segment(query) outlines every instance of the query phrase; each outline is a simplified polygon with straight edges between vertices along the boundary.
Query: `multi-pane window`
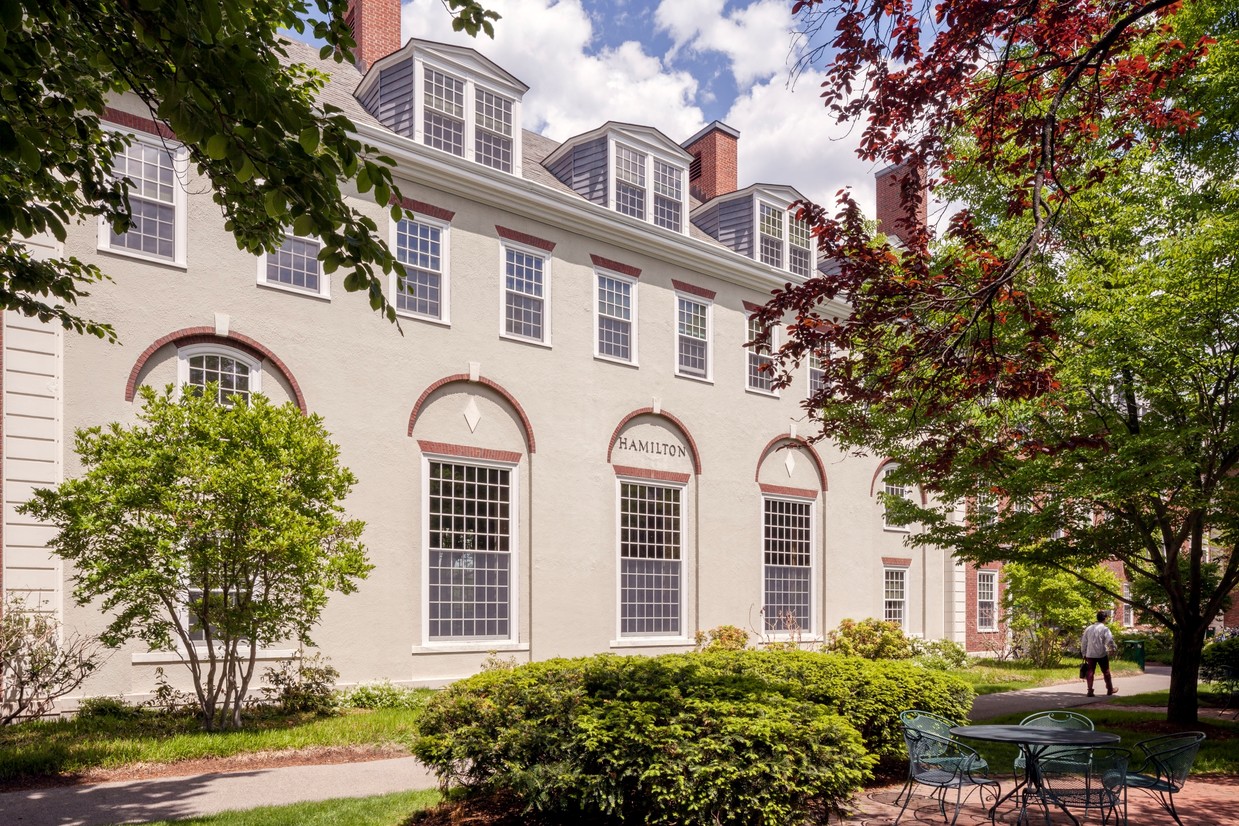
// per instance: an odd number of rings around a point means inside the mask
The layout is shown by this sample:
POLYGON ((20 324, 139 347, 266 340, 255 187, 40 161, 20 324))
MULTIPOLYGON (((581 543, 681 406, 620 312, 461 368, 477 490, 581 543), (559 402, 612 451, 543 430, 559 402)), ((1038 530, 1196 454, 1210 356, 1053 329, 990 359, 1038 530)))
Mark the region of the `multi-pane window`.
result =
MULTIPOLYGON (((749 345, 747 355, 747 388, 767 393, 774 393, 774 374, 773 369, 774 361, 770 353, 770 346, 749 345)), ((762 333, 762 324, 756 319, 748 319, 748 337, 750 341, 756 340, 762 333)))
POLYGON ((973 507, 973 526, 984 528, 992 527, 995 523, 997 518, 997 510, 994 496, 989 493, 978 493, 974 500, 973 507))
POLYGON ((654 159, 654 224, 678 232, 682 226, 681 216, 682 208, 682 170, 668 163, 654 159))
POLYGON ((465 114, 465 84, 463 80, 426 66, 424 85, 424 140, 427 145, 460 156, 464 156, 465 114))
MULTIPOLYGON (((891 476, 898 470, 898 465, 890 464, 883 470, 883 492, 889 497, 909 498, 910 489, 901 483, 893 480, 891 476)), ((884 504, 883 520, 885 528, 905 531, 904 527, 896 525, 891 522, 889 505, 884 504)))
POLYGON ((506 172, 512 172, 513 145, 512 101, 481 88, 476 88, 476 108, 475 157, 478 162, 506 172))
POLYGON ((616 148, 615 170, 616 174, 615 187, 615 208, 619 212, 645 221, 646 211, 646 155, 617 143, 616 148))
POLYGON ((597 355, 624 361, 634 361, 633 342, 633 294, 634 282, 608 274, 597 273, 597 355))
POLYGON ((783 223, 784 215, 783 211, 763 202, 759 202, 759 257, 762 262, 781 269, 783 268, 784 225, 783 223))
POLYGON ((905 625, 906 617, 906 570, 887 568, 884 572, 884 605, 883 620, 898 623, 901 627, 905 625))
POLYGON ((217 400, 223 404, 231 404, 234 397, 239 397, 242 402, 249 402, 251 387, 251 368, 247 363, 228 355, 220 353, 200 353, 188 356, 188 375, 184 385, 199 395, 205 392, 209 384, 213 383, 217 384, 217 400))
POLYGON ((1122 594, 1124 601, 1121 606, 1122 625, 1125 627, 1131 627, 1135 625, 1134 616, 1134 608, 1130 603, 1132 596, 1131 586, 1129 582, 1122 582, 1122 594))
POLYGON ((265 283, 282 285, 290 288, 315 294, 322 293, 323 280, 318 259, 321 244, 316 240, 287 235, 279 250, 266 256, 265 283))
POLYGON ((435 461, 429 462, 428 507, 428 534, 429 638, 433 640, 506 639, 511 637, 512 493, 511 469, 435 461))
POLYGON ((810 276, 812 269, 812 249, 811 238, 808 223, 802 220, 789 215, 789 269, 792 273, 806 278, 810 276))
POLYGON ((545 341, 544 308, 544 276, 545 258, 531 253, 510 247, 505 247, 504 331, 509 335, 537 341, 545 341))
POLYGON ((166 148, 135 140, 113 158, 113 176, 129 180, 128 194, 132 224, 127 232, 119 234, 108 228, 108 246, 112 249, 125 249, 162 259, 177 260, 177 190, 179 186, 172 156, 166 148))
POLYGON ((679 635, 681 630, 682 558, 682 517, 680 488, 622 481, 620 488, 620 616, 621 635, 679 635))
POLYGON ((707 378, 709 365, 709 305, 680 295, 677 300, 677 335, 678 339, 677 370, 679 374, 701 378, 707 378))
POLYGON ((395 294, 397 310, 434 319, 443 319, 444 247, 443 243, 444 229, 438 225, 403 218, 396 226, 396 252, 398 260, 404 265, 402 274, 398 274, 395 294))
POLYGON ((997 571, 977 571, 977 627, 979 631, 997 631, 997 571))
POLYGON ((764 514, 764 554, 763 558, 764 628, 766 632, 811 631, 811 570, 812 502, 765 498, 763 502, 764 514))
POLYGON ((825 375, 823 358, 816 354, 810 354, 808 371, 809 387, 810 395, 816 394, 825 387, 825 375))

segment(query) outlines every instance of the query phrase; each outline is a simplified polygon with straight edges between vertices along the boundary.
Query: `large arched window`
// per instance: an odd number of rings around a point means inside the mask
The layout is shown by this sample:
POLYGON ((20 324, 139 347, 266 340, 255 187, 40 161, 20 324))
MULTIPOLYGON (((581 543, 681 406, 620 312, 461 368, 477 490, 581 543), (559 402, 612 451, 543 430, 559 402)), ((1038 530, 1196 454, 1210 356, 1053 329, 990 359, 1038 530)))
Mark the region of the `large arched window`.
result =
POLYGON ((203 393, 212 382, 218 386, 217 399, 221 404, 230 404, 234 397, 238 397, 244 402, 248 402, 252 393, 261 392, 261 368, 258 362, 239 351, 214 345, 201 345, 182 348, 179 352, 179 384, 189 392, 203 393))
MULTIPOLYGON (((889 463, 883 468, 882 475, 883 484, 882 491, 887 497, 896 497, 908 499, 912 498, 912 488, 890 477, 899 469, 899 464, 889 463)), ((894 524, 890 519, 889 505, 883 504, 883 526, 886 530, 901 531, 907 532, 907 527, 894 524)))

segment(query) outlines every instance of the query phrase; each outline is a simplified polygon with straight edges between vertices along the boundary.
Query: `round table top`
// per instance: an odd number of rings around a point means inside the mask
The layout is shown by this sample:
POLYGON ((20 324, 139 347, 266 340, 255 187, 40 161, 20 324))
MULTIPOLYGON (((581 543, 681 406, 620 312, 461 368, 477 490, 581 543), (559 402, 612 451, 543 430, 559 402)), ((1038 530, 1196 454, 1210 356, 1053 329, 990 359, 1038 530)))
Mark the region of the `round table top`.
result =
POLYGON ((971 725, 954 727, 950 729, 951 734, 963 738, 995 742, 1005 742, 1032 746, 1045 745, 1097 746, 1119 743, 1121 739, 1120 735, 1113 733, 1089 730, 1012 725, 971 725))

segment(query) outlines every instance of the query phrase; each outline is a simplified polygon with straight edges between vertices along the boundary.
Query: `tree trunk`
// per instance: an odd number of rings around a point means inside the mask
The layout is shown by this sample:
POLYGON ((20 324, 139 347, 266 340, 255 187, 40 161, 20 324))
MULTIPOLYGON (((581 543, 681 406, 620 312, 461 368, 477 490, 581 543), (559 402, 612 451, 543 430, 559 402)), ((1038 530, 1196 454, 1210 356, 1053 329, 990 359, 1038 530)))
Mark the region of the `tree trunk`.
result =
POLYGON ((1173 647, 1171 673, 1171 681, 1167 714, 1168 722, 1183 725, 1195 725, 1198 720, 1198 680, 1204 642, 1204 629, 1193 630, 1175 630, 1173 637, 1173 647))

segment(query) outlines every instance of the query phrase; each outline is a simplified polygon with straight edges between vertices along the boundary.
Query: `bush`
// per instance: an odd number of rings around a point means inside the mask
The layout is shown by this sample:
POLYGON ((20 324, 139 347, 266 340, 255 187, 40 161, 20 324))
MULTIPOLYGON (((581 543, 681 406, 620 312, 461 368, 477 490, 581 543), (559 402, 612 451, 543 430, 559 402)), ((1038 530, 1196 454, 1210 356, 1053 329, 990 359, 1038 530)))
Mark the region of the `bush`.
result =
POLYGON ((534 663, 504 671, 489 671, 452 685, 429 702, 420 720, 413 753, 437 773, 443 785, 460 784, 473 791, 506 791, 516 794, 530 809, 571 822, 677 824, 785 824, 801 822, 811 810, 836 808, 871 777, 877 754, 904 754, 897 712, 917 706, 961 720, 970 703, 970 691, 959 681, 904 663, 878 663, 806 652, 716 651, 649 658, 608 656, 534 663))
POLYGON ((11 596, 0 602, 0 725, 8 725, 25 717, 38 718, 52 710, 56 700, 76 690, 105 660, 96 638, 63 633, 59 621, 53 616, 30 608, 18 597, 11 596))
POLYGON ((749 642, 749 634, 745 630, 733 625, 722 625, 706 631, 698 630, 695 635, 696 650, 701 651, 705 650, 712 651, 723 650, 734 651, 747 649, 749 642))
POLYGON ((341 706, 363 709, 417 709, 425 704, 430 692, 423 690, 396 686, 387 680, 376 683, 363 684, 337 694, 337 699, 341 706))
POLYGON ((910 641, 913 659, 921 666, 932 670, 945 671, 964 668, 968 665, 969 659, 965 648, 958 643, 946 639, 928 641, 916 639, 910 641))
POLYGON ((338 670, 331 666, 321 654, 316 653, 311 657, 283 661, 278 668, 267 668, 262 678, 268 685, 261 689, 265 701, 278 703, 285 712, 312 712, 318 714, 331 714, 337 710, 334 686, 339 676, 338 670))
POLYGON ((1211 682, 1222 678, 1228 669, 1231 675, 1239 675, 1239 637, 1232 637, 1209 643, 1203 647, 1201 666, 1201 677, 1211 682))
POLYGON ((137 718, 143 713, 141 707, 130 704, 121 697, 98 696, 85 698, 79 703, 77 714, 78 718, 102 718, 123 720, 137 718))
POLYGON ((844 619, 836 630, 831 631, 823 648, 827 652, 875 660, 884 659, 906 659, 912 656, 912 643, 897 623, 870 618, 858 622, 850 619, 844 619))

